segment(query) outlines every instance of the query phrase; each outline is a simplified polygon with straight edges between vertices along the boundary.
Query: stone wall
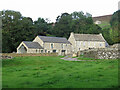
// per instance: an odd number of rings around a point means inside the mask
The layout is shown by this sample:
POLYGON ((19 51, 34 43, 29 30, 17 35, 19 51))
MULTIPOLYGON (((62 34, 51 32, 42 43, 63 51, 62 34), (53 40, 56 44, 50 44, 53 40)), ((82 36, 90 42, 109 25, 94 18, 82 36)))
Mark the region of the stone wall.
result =
POLYGON ((18 57, 31 56, 58 56, 58 54, 56 53, 27 53, 23 54, 13 53, 2 53, 2 55, 0 57, 4 59, 5 56, 6 58, 9 57, 18 57))
POLYGON ((120 59, 120 46, 119 48, 120 44, 119 45, 117 44, 114 45, 107 48, 96 49, 86 50, 78 52, 78 56, 83 55, 85 57, 99 59, 120 59))

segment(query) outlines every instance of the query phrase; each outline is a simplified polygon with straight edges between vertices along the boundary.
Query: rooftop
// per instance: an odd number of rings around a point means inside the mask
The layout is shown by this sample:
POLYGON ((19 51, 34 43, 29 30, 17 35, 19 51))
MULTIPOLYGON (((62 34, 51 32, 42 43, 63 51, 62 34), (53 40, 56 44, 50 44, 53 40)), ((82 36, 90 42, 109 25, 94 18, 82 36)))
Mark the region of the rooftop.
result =
POLYGON ((78 41, 99 41, 104 42, 105 41, 101 34, 74 34, 75 40, 78 41))
POLYGON ((29 48, 42 49, 44 48, 37 42, 25 41, 22 42, 29 48))
POLYGON ((57 43, 65 43, 70 44, 70 43, 66 38, 60 37, 56 37, 44 36, 37 36, 44 42, 57 43))

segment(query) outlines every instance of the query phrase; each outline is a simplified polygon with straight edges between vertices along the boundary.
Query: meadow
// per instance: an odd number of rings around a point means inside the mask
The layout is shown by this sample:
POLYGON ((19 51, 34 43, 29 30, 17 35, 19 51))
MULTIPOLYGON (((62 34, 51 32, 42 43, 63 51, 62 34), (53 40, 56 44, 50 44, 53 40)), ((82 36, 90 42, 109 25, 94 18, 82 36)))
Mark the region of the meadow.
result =
POLYGON ((62 56, 32 56, 26 57, 28 56, 24 57, 16 57, 12 59, 4 59, 2 62, 2 80, 3 88, 114 88, 118 87, 118 60, 105 60, 87 61, 65 61, 59 58, 62 58, 62 56))

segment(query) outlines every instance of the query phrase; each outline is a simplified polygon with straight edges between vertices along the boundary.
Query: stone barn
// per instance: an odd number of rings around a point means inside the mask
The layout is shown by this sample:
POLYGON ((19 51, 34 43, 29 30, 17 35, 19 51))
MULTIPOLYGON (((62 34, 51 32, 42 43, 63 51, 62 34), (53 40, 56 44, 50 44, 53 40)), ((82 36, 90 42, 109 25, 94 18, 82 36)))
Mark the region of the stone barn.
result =
POLYGON ((71 53, 71 44, 66 38, 62 37, 57 37, 43 36, 38 36, 40 35, 36 36, 36 37, 32 42, 30 41, 24 41, 19 45, 17 49, 17 53, 58 53, 58 55, 66 55, 71 53))
POLYGON ((25 41, 24 41, 18 46, 17 51, 17 53, 41 53, 43 51, 43 47, 37 42, 25 41))
POLYGON ((72 51, 73 53, 77 53, 78 51, 90 49, 95 48, 104 48, 108 45, 103 36, 101 35, 103 34, 76 34, 72 32, 70 35, 69 39, 68 40, 72 45, 72 51))

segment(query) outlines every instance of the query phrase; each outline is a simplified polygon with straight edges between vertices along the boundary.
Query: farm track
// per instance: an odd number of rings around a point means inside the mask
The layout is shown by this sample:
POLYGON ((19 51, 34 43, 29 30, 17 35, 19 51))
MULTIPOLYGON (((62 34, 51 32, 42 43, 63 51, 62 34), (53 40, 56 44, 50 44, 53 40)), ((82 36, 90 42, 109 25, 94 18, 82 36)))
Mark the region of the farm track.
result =
POLYGON ((72 56, 65 56, 64 58, 60 58, 67 61, 97 61, 95 60, 79 60, 76 58, 72 58, 72 56))

